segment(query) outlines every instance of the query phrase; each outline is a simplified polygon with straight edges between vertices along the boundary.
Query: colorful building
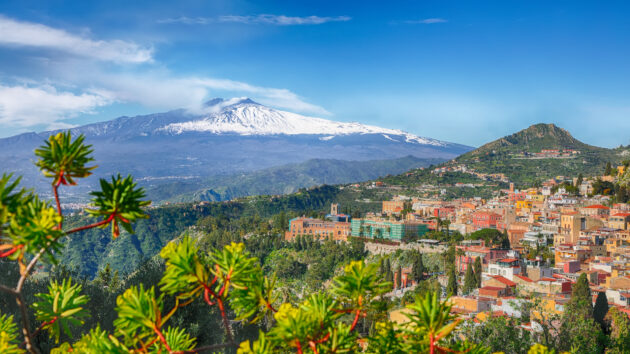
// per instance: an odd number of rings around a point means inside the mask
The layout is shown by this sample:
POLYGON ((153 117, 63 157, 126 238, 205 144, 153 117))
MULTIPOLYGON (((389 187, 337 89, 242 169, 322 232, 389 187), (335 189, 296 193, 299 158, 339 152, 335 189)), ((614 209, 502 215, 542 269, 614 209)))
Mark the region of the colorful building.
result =
POLYGON ((382 204, 382 213, 390 215, 396 213, 400 213, 404 208, 404 201, 383 201, 382 204))
POLYGON ((472 219, 473 225, 476 229, 493 228, 497 228, 497 223, 501 221, 502 217, 498 214, 493 212, 485 211, 479 211, 472 214, 472 219))
POLYGON ((608 227, 616 229, 627 230, 628 230, 628 226, 630 223, 630 213, 618 213, 611 215, 608 220, 608 227))
POLYGON ((422 223, 411 221, 395 221, 379 219, 369 219, 353 219, 351 222, 351 235, 354 237, 362 237, 376 239, 385 239, 399 242, 402 241, 404 237, 421 237, 428 232, 428 226, 422 223))
POLYGON ((320 240, 328 238, 337 241, 346 241, 348 236, 350 233, 350 222, 342 222, 326 221, 318 219, 302 217, 290 219, 289 229, 285 234, 285 239, 288 241, 292 241, 299 235, 310 236, 320 240))

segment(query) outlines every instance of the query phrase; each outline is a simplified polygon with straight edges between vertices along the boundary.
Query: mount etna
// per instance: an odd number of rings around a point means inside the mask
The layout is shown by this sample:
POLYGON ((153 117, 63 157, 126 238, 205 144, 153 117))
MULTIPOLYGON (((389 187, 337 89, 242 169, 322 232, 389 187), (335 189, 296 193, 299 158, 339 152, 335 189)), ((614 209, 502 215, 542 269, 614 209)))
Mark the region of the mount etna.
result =
MULTIPOLYGON (((216 201, 251 193, 288 193, 302 187, 325 183, 341 183, 365 180, 445 161, 471 150, 471 147, 418 136, 403 131, 355 123, 338 122, 277 110, 244 98, 226 100, 218 98, 207 102, 201 112, 195 113, 182 109, 161 113, 131 117, 122 117, 109 121, 91 124, 71 129, 73 135, 83 134, 94 149, 95 163, 99 165, 96 174, 88 179, 81 187, 68 189, 66 202, 79 202, 78 195, 85 195, 85 191, 94 187, 98 177, 108 176, 113 173, 132 174, 142 185, 155 192, 154 197, 172 197, 179 193, 201 190, 197 195, 205 195, 216 201), (373 163, 352 163, 339 170, 339 161, 377 161, 373 163), (282 189, 267 189, 263 186, 271 179, 282 189), (257 171, 262 180, 241 177, 257 171), (233 184, 238 175, 248 187, 233 184), (167 186, 168 193, 159 193, 162 186, 167 186), (263 187, 249 188, 252 184, 263 187), (184 186, 180 192, 178 185, 184 186)), ((44 139, 55 131, 27 133, 0 140, 0 164, 4 170, 23 176, 22 184, 45 194, 49 189, 46 182, 32 162, 33 150, 42 144, 44 139)))

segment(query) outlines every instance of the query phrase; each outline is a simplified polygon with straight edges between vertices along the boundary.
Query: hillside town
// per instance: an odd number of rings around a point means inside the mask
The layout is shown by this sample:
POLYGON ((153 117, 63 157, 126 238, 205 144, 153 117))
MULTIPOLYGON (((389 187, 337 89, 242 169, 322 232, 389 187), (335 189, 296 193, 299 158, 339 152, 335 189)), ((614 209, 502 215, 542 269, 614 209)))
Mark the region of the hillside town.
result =
MULTIPOLYGON (((581 274, 586 276, 595 303, 598 296, 604 296, 610 306, 630 315, 630 204, 615 203, 609 195, 593 195, 593 185, 599 181, 614 182, 625 173, 624 166, 619 166, 613 173, 588 179, 559 176, 545 181, 539 188, 515 189, 513 184, 491 199, 472 198, 449 200, 400 196, 382 202, 381 210, 367 213, 359 219, 339 213, 339 205, 333 204, 325 220, 303 217, 293 218, 284 239, 291 241, 302 235, 342 242, 354 237, 365 240, 369 252, 373 254, 389 254, 399 250, 416 249, 421 252, 443 254, 454 248, 454 263, 437 277, 443 288, 451 290, 452 311, 478 324, 491 317, 504 316, 522 318, 522 311, 535 305, 552 314, 561 315, 581 274), (467 272, 474 267, 475 261, 480 263, 481 274, 474 274, 480 280, 472 286, 465 285, 467 272), (505 238, 502 242, 473 236, 486 233, 505 238), (448 284, 448 271, 455 272, 456 286, 448 284), (447 239, 435 239, 436 231, 448 235, 447 239), (572 193, 566 190, 568 185, 575 187, 572 193)), ((412 275, 413 268, 401 268, 394 281, 394 289, 400 289, 400 295, 417 284, 412 275)), ((520 325, 528 330, 539 330, 535 315, 520 325)))

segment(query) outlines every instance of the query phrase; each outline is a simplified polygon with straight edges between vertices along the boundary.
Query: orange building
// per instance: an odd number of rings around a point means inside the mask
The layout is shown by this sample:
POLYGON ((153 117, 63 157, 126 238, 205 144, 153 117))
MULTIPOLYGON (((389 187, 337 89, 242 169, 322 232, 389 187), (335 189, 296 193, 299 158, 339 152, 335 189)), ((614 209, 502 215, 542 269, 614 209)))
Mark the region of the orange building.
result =
POLYGON ((582 208, 582 214, 584 215, 596 217, 605 217, 609 216, 610 208, 600 204, 596 204, 598 205, 592 205, 582 208))
POLYGON ((285 238, 288 242, 294 240, 296 236, 301 235, 311 236, 317 239, 322 240, 329 237, 335 241, 346 241, 351 230, 349 222, 339 222, 327 221, 311 218, 300 217, 298 218, 291 219, 289 229, 285 234, 285 238))
POLYGON ((382 212, 386 214, 400 213, 404 208, 404 201, 383 201, 382 204, 382 212))

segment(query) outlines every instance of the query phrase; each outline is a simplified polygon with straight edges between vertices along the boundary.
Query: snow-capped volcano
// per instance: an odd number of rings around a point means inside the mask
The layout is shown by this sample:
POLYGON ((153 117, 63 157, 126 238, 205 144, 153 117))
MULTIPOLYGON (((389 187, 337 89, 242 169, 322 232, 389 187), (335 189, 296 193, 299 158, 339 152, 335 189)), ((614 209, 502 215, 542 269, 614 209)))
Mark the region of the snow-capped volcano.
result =
POLYGON ((353 122, 338 122, 320 118, 304 116, 289 112, 274 109, 257 103, 247 98, 237 98, 229 100, 214 99, 206 104, 206 109, 208 113, 201 118, 183 122, 172 123, 160 128, 160 130, 176 134, 187 132, 206 132, 215 134, 230 133, 246 135, 323 135, 322 140, 329 140, 337 136, 355 134, 381 134, 389 140, 438 146, 446 146, 445 142, 433 139, 421 137, 400 130, 390 129, 353 122), (395 135, 398 139, 391 137, 395 135))
MULTIPOLYGON (((215 99, 206 103, 201 112, 182 109, 131 117, 124 116, 112 120, 71 128, 72 136, 84 135, 87 143, 92 145, 98 169, 85 186, 96 185, 99 177, 105 177, 114 172, 130 174, 147 185, 157 187, 175 181, 190 181, 192 177, 199 180, 213 176, 246 173, 289 164, 298 164, 314 159, 326 159, 337 161, 393 160, 411 156, 432 163, 451 159, 473 148, 467 146, 421 137, 403 131, 355 123, 338 122, 277 110, 257 103, 249 99, 240 98, 227 100, 215 99)), ((41 132, 0 139, 0 166, 6 166, 6 171, 20 173, 27 186, 49 190, 49 183, 32 163, 32 153, 52 132, 41 132)), ((340 172, 320 166, 316 171, 335 177, 340 172)), ((385 175, 389 171, 379 171, 385 175)))

